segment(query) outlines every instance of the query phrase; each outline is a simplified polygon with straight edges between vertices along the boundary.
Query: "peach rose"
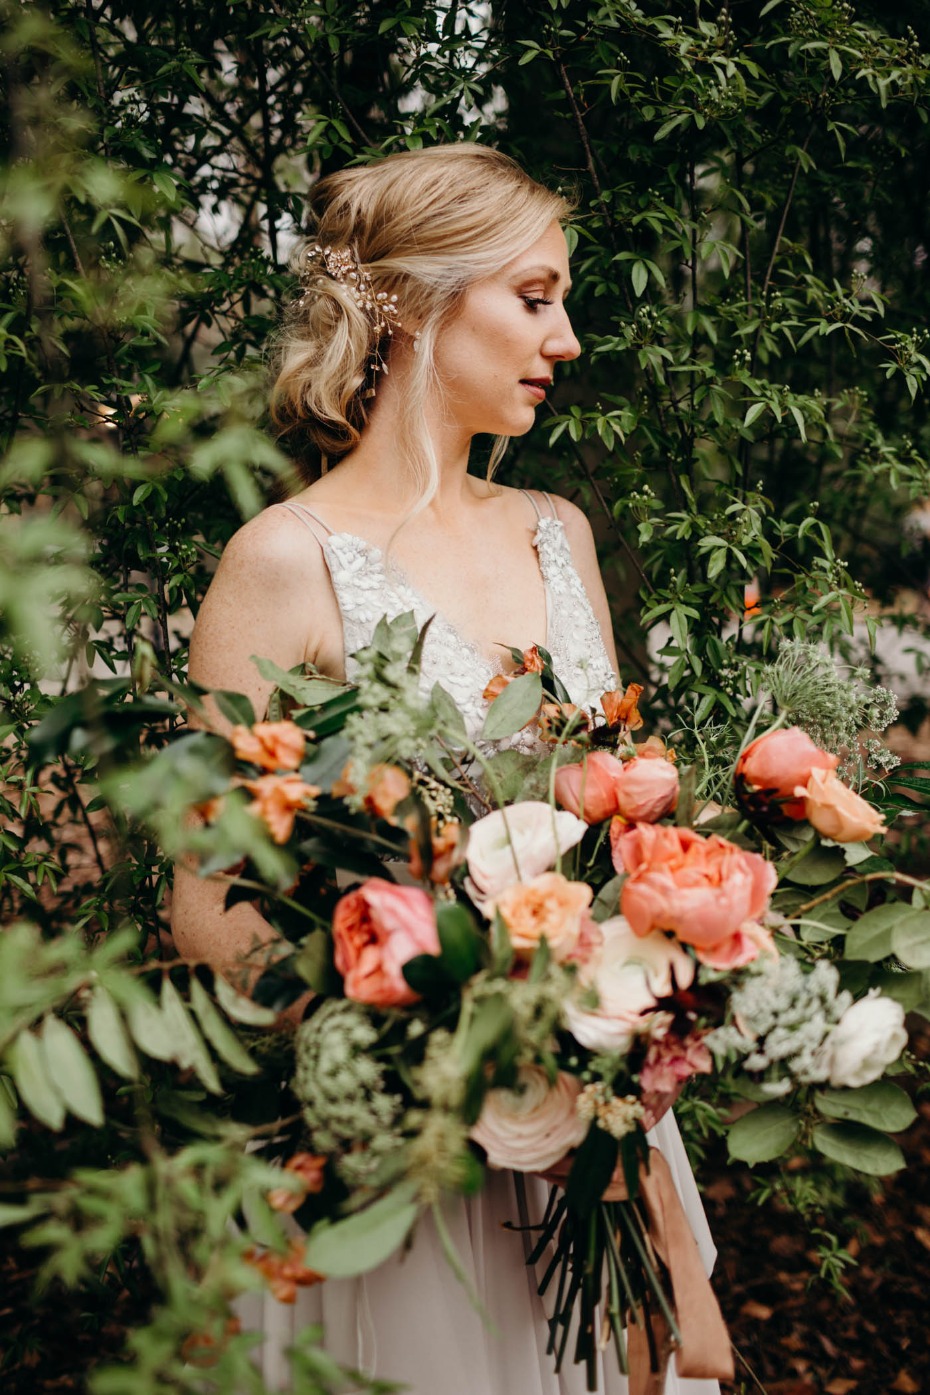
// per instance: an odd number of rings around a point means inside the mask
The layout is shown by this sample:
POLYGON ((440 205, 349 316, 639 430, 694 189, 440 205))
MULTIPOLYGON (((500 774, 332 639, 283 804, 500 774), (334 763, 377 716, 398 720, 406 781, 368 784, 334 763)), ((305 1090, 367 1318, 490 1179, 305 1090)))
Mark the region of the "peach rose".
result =
POLYGON ((679 793, 679 777, 675 765, 670 762, 647 757, 635 757, 623 765, 616 784, 617 811, 628 822, 654 822, 676 809, 679 793))
POLYGON ((522 1172, 541 1171, 553 1165, 585 1138, 589 1124, 580 1118, 576 1105, 580 1089, 578 1079, 561 1071, 553 1086, 541 1066, 522 1066, 518 1073, 518 1089, 491 1089, 486 1097, 481 1114, 470 1135, 486 1152, 489 1165, 495 1168, 508 1168, 522 1172))
POLYGON ((251 781, 243 781, 243 786, 252 793, 254 797, 250 810, 263 819, 276 843, 283 844, 290 837, 297 812, 320 795, 320 788, 307 783, 294 773, 284 775, 268 774, 251 781))
POLYGON ((644 937, 655 930, 669 930, 692 947, 701 961, 721 968, 751 962, 765 946, 766 933, 757 923, 766 910, 778 877, 773 866, 759 855, 742 850, 718 835, 703 836, 690 829, 638 823, 629 828, 616 819, 611 828, 611 843, 614 866, 618 872, 628 872, 620 897, 621 909, 636 934, 644 937))
POLYGON ((558 872, 544 873, 525 883, 514 883, 486 906, 485 912, 490 918, 497 910, 506 923, 513 948, 519 957, 530 960, 538 948, 541 940, 545 938, 554 959, 562 963, 573 954, 579 942, 584 915, 592 899, 592 889, 585 883, 570 881, 558 872))
POLYGON ((564 1005, 565 1024, 580 1044, 594 1051, 626 1052, 636 1035, 647 1033, 656 1026, 656 1000, 671 994, 675 988, 688 988, 694 979, 695 962, 677 941, 658 931, 642 937, 635 934, 623 916, 614 916, 600 924, 601 944, 580 972, 575 993, 564 1005), (584 998, 593 989, 599 1001, 594 1009, 585 1005, 584 998))
POLYGON ((589 824, 600 823, 618 812, 617 797, 617 785, 624 768, 622 762, 607 752, 594 752, 580 762, 560 766, 556 772, 554 785, 555 797, 562 806, 589 824))
POLYGON ((433 903, 428 894, 420 888, 396 885, 381 878, 370 878, 361 885, 341 897, 335 908, 332 926, 335 966, 343 976, 345 996, 356 1001, 380 1007, 394 1007, 418 1001, 419 996, 404 979, 402 970, 407 961, 421 954, 439 955, 440 947, 433 903))
POLYGON ((559 856, 578 843, 586 831, 586 824, 568 811, 557 811, 544 801, 521 801, 506 808, 494 811, 478 820, 470 827, 466 854, 469 876, 465 889, 479 909, 515 881, 528 880, 551 868, 559 856))
POLYGON ((795 788, 794 792, 803 802, 804 815, 812 826, 824 836, 838 843, 866 841, 885 829, 884 816, 876 809, 842 782, 832 770, 817 769, 812 772, 806 784, 795 788))
POLYGON ((297 770, 303 757, 307 737, 303 730, 291 721, 255 723, 251 728, 243 725, 236 725, 229 735, 237 758, 257 765, 268 771, 297 770))
MULTIPOLYGON (((461 824, 453 820, 444 824, 441 830, 437 832, 433 826, 431 834, 432 850, 432 862, 428 875, 429 880, 437 886, 448 882, 452 871, 460 860, 461 824)), ((423 879, 426 874, 416 838, 411 838, 408 859, 411 875, 419 880, 423 879)))
POLYGON ((806 784, 814 770, 833 771, 838 764, 838 757, 821 749, 798 727, 769 731, 752 741, 740 754, 735 771, 737 789, 742 784, 751 792, 780 805, 782 813, 789 818, 799 820, 805 817, 803 801, 794 798, 796 786, 806 784))

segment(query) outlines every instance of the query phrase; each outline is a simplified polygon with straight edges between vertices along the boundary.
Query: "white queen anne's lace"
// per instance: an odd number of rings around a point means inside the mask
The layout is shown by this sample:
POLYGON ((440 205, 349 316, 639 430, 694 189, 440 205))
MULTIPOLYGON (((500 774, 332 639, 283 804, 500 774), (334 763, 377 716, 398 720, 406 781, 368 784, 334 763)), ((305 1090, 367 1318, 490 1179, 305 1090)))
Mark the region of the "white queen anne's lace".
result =
MULTIPOLYGON (((341 532, 328 535, 322 544, 342 617, 348 678, 353 676, 352 654, 370 644, 376 624, 385 614, 390 620, 412 610, 420 627, 433 617, 423 648, 420 685, 425 694, 439 681, 460 708, 470 736, 478 737, 489 706, 482 695, 491 678, 503 670, 468 640, 413 587, 399 568, 386 562, 381 549, 354 534, 341 532)), ((593 705, 602 693, 616 687, 616 678, 584 586, 575 568, 561 519, 542 517, 533 540, 546 589, 548 630, 544 643, 552 658, 554 670, 577 705, 593 705)), ((519 732, 501 744, 530 749, 536 739, 528 732, 519 732)))

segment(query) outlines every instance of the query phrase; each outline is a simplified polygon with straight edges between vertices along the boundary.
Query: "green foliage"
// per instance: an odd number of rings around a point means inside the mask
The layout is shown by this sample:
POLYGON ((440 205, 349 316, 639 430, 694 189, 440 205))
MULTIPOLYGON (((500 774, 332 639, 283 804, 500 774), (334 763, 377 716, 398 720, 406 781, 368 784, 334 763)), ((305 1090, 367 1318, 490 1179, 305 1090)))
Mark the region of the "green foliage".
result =
MULTIPOLYGON (((76 1283, 98 1256, 120 1249, 133 1216, 161 1295, 151 1323, 132 1334, 127 1366, 96 1374, 98 1392, 261 1388, 241 1338, 223 1345, 220 1324, 239 1263, 223 1237, 252 1161, 201 1136, 224 1107, 226 1083, 251 1079, 262 1049, 241 1044, 270 1019, 204 971, 173 965, 167 926, 168 863, 189 791, 224 776, 208 734, 175 739, 190 628, 222 546, 293 469, 264 430, 263 352, 293 282, 287 259, 304 224, 305 194, 320 173, 391 150, 461 139, 498 142, 544 180, 577 191, 572 312, 586 355, 563 372, 549 422, 510 451, 507 478, 569 493, 596 519, 628 677, 651 677, 651 703, 697 758, 758 686, 759 661, 785 636, 843 646, 870 627, 863 587, 885 606, 925 583, 926 555, 905 520, 928 490, 926 212, 920 193, 927 161, 930 28, 923 6, 795 0, 765 6, 529 0, 487 6, 241 0, 227 7, 182 0, 169 7, 1 0, 4 94, 0 237, 0 702, 0 903, 9 926, 0 942, 0 1144, 20 1146, 5 1165, 11 1223, 39 1216, 41 1188, 20 1204, 16 1187, 52 1169, 16 1110, 69 1141, 83 1131, 99 1169, 73 1174, 31 1233, 59 1277, 76 1283), (186 1336, 215 1336, 219 1365, 192 1373, 177 1356, 186 1336), (201 1287, 165 1265, 183 1237, 201 1287), (745 614, 744 588, 759 581, 759 613, 745 614), (157 845, 142 820, 158 809, 157 845)), ((200 849, 225 868, 248 847, 269 881, 284 887, 294 871, 234 802, 200 849)), ((849 940, 878 973, 893 952, 917 974, 914 1005, 928 1001, 905 915, 884 906, 859 921, 849 940)), ((309 1346, 295 1356, 294 1391, 331 1390, 336 1378, 309 1346)), ((903 772, 884 794, 889 812, 926 808, 925 780, 903 772)), ((845 868, 798 859, 795 884, 828 891, 845 868)), ((496 734, 520 723, 521 679, 489 711, 496 734)), ((340 696, 293 675, 283 690, 313 711, 340 696)), ((835 1158, 869 1120, 820 1125, 835 1158)), ((448 925, 449 962, 468 953, 467 937, 448 925)), ((519 765, 497 762, 501 780, 519 781, 519 765)))

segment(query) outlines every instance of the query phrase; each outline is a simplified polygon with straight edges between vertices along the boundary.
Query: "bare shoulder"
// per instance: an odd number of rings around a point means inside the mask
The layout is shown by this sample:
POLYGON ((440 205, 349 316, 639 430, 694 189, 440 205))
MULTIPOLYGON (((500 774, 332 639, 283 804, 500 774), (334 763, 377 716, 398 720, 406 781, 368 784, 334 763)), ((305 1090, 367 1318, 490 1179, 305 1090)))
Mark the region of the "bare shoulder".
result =
POLYGON ((225 573, 227 578, 247 577, 251 585, 261 589, 272 589, 279 593, 282 584, 289 589, 290 585, 305 586, 308 582, 325 580, 326 566, 320 545, 310 528, 286 508, 273 506, 264 510, 246 523, 234 534, 224 549, 217 575, 225 573))

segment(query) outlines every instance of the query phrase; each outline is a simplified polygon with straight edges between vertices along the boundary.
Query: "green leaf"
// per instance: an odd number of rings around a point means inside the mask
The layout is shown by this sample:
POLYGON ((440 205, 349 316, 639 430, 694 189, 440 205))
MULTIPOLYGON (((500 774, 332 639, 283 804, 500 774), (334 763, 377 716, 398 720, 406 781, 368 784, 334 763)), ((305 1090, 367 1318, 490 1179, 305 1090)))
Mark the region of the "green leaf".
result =
POLYGON ((0 1228, 18 1225, 32 1221, 39 1215, 43 1214, 46 1208, 38 1202, 24 1204, 0 1203, 0 1228))
POLYGON ((909 969, 930 969, 930 911, 911 911, 903 917, 895 927, 892 934, 892 951, 909 969))
POLYGON ((234 1070, 244 1075, 255 1075, 259 1069, 233 1031, 220 1014, 212 1000, 194 973, 190 981, 190 998, 192 1006, 204 1035, 219 1057, 234 1070))
POLYGON ((618 1158, 618 1141, 603 1129, 593 1123, 578 1149, 566 1182, 566 1199, 571 1210, 578 1216, 587 1216, 599 1205, 603 1193, 610 1181, 618 1158))
POLYGON ((94 1127, 100 1128, 104 1122, 103 1102, 98 1080, 91 1061, 77 1036, 67 1024, 55 1016, 47 1016, 43 1024, 42 1043, 48 1072, 59 1094, 72 1114, 94 1127))
POLYGON ((327 930, 320 928, 310 932, 303 940, 296 956, 290 961, 296 973, 317 993, 328 997, 340 993, 342 980, 334 966, 332 938, 327 930))
POLYGON ((372 1270, 389 1258, 404 1241, 420 1213, 420 1207, 414 1199, 416 1189, 412 1183, 402 1183, 391 1192, 363 1210, 335 1223, 322 1222, 309 1233, 304 1259, 307 1266, 330 1277, 352 1277, 372 1270))
POLYGON ((167 973, 162 980, 160 1004, 165 1022, 174 1040, 174 1058, 182 1068, 191 1068, 209 1092, 220 1095, 223 1091, 215 1066, 203 1040, 195 1026, 188 1010, 167 973))
POLYGON ((87 1013, 87 1028, 90 1042, 101 1059, 118 1074, 128 1079, 137 1079, 139 1066, 122 1015, 112 997, 103 985, 99 984, 92 991, 87 1013))
POLYGON ((760 402, 758 401, 751 404, 747 410, 743 422, 743 428, 749 428, 766 409, 768 405, 766 402, 760 402))
POLYGON ((618 874, 607 881, 598 893, 591 907, 591 916, 596 922, 601 922, 617 914, 619 910, 619 896, 625 874, 618 874))
POLYGON ((813 1129, 812 1138, 815 1147, 833 1161, 870 1175, 885 1176, 898 1171, 905 1166, 904 1156, 900 1148, 893 1140, 871 1128, 857 1123, 818 1125, 813 1129))
POLYGON ((908 1128, 918 1116, 909 1096, 903 1089, 889 1081, 879 1081, 857 1089, 841 1089, 820 1091, 815 1094, 815 1103, 820 1112, 832 1118, 864 1124, 889 1133, 898 1133, 908 1128))
POLYGON ((892 954, 892 936, 895 926, 903 919, 912 914, 911 908, 900 902, 890 902, 865 913, 852 926, 846 938, 844 954, 846 958, 863 960, 872 963, 879 962, 892 954))
POLYGON ((350 691, 349 686, 321 676, 307 677, 304 673, 285 670, 269 659, 252 656, 252 661, 256 666, 261 676, 274 683, 276 688, 296 700, 302 707, 313 707, 318 706, 350 691))
POLYGON ((788 880, 800 886, 809 887, 823 886, 836 880, 844 872, 846 865, 844 856, 841 849, 816 846, 786 874, 788 880))
POLYGON ((145 997, 141 996, 132 1000, 127 1009, 126 1018, 130 1033, 135 1044, 146 1054, 158 1060, 169 1061, 174 1060, 174 1043, 171 1032, 158 1005, 146 993, 145 997))
POLYGON ((788 1150, 794 1142, 798 1134, 800 1123, 798 1116, 782 1104, 771 1102, 747 1113, 737 1120, 728 1131, 727 1138, 729 1157, 752 1164, 773 1160, 788 1150))
POLYGON ((632 266, 631 275, 631 280, 633 289, 636 296, 640 297, 643 293, 648 283, 648 270, 644 262, 640 261, 636 261, 632 266))
POLYGON ((472 918, 464 906, 456 903, 446 903, 438 905, 436 915, 438 932, 441 949, 441 961, 445 970, 456 983, 464 983, 476 973, 481 963, 483 943, 477 932, 472 918))
POLYGON ((15 1146, 17 1122, 15 1110, 11 1101, 12 1088, 6 1079, 0 1077, 0 1149, 8 1149, 15 1146))
POLYGON ((483 739, 496 741, 509 737, 527 725, 536 715, 542 700, 542 682, 539 673, 527 673, 514 678, 490 705, 481 733, 483 739))
POLYGON ((36 1119, 51 1129, 57 1131, 63 1127, 65 1116, 65 1107, 48 1072, 44 1052, 38 1037, 28 1030, 18 1034, 9 1050, 7 1058, 17 1090, 23 1102, 36 1119))
POLYGON ((251 1026, 271 1026, 276 1020, 277 1013, 236 992, 221 974, 217 973, 214 976, 214 992, 218 1002, 226 1015, 233 1020, 251 1026))
POLYGON ((250 700, 243 694, 231 691, 217 690, 212 695, 217 706, 224 717, 234 725, 240 725, 251 726, 256 720, 253 706, 250 700))

